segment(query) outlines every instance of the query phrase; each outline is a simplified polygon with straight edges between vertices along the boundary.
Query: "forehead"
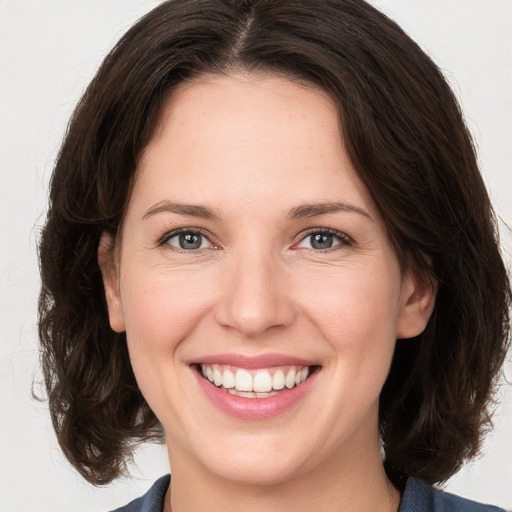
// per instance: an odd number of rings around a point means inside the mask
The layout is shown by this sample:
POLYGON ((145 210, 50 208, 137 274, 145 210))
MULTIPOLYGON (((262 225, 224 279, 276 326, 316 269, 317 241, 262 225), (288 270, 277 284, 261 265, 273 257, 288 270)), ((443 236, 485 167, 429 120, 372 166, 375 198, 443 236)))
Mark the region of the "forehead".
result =
POLYGON ((350 199, 369 209, 374 208, 366 188, 358 177, 345 150, 336 106, 328 94, 318 88, 279 77, 256 75, 213 76, 208 75, 180 84, 164 105, 159 122, 140 162, 137 183, 155 198, 163 194, 167 184, 173 196, 185 194, 202 203, 218 200, 221 193, 225 205, 258 202, 268 207, 275 202, 286 207, 286 202, 305 203, 313 201, 332 202, 350 199))
POLYGON ((261 137, 270 136, 282 139, 291 134, 295 139, 305 127, 317 130, 327 142, 327 137, 333 145, 340 146, 340 134, 337 108, 329 95, 320 88, 302 81, 292 81, 278 76, 246 73, 237 73, 232 75, 202 75, 192 80, 180 83, 173 91, 164 106, 153 138, 158 138, 172 124, 185 135, 188 129, 195 131, 203 129, 210 132, 210 138, 215 135, 212 131, 213 126, 218 133, 231 135, 232 140, 245 141, 250 138, 254 145, 261 137), (297 126, 292 134, 290 128, 293 122, 297 126))

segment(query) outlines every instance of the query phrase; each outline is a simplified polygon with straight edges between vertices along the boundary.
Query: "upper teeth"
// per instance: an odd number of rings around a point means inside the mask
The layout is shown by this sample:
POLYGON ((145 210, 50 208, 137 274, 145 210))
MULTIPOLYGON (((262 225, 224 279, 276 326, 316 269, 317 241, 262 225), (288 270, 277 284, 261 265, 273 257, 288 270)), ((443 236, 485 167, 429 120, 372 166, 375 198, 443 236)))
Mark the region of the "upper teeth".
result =
POLYGON ((291 366, 272 369, 267 369, 249 370, 241 368, 237 369, 233 367, 226 368, 222 365, 213 364, 209 365, 201 364, 202 375, 218 387, 223 387, 227 389, 234 389, 241 392, 269 392, 286 388, 290 389, 305 381, 308 376, 310 371, 310 367, 295 367, 291 366))

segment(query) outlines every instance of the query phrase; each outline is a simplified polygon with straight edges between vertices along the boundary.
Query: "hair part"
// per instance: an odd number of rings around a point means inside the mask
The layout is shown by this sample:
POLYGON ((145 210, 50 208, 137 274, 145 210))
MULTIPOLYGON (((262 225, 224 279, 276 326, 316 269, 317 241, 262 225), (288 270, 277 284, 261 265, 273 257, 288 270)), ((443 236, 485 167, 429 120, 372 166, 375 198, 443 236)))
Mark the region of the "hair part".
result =
POLYGON ((414 268, 437 285, 436 307, 425 331, 413 340, 398 340, 390 373, 380 398, 380 425, 387 473, 396 484, 413 475, 432 483, 447 480, 466 459, 477 453, 490 420, 496 381, 508 347, 510 286, 499 250, 494 214, 477 165, 474 147, 455 97, 435 64, 394 22, 362 0, 173 0, 164 2, 131 28, 106 58, 75 109, 58 157, 50 185, 50 205, 39 248, 42 285, 39 301, 39 331, 42 363, 53 424, 65 456, 90 483, 105 484, 122 474, 135 447, 143 441, 162 439, 162 427, 139 391, 130 363, 125 336, 110 329, 97 253, 101 235, 108 233, 117 247, 139 160, 156 126, 165 101, 179 83, 202 75, 239 73, 275 75, 313 85, 328 93, 338 107, 342 133, 349 157, 381 213, 402 268, 414 268))

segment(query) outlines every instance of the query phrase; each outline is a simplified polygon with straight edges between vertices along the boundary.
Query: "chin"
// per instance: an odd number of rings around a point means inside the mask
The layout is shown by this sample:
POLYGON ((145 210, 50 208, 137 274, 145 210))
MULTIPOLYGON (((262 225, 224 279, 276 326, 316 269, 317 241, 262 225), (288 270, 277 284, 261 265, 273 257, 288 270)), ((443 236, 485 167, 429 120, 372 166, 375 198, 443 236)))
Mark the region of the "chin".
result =
POLYGON ((294 440, 294 446, 290 446, 286 441, 291 439, 284 440, 278 436, 264 435, 250 436, 238 436, 234 434, 224 441, 210 438, 205 446, 197 446, 192 449, 195 453, 194 458, 204 471, 219 478, 230 482, 244 485, 265 486, 284 483, 305 471, 307 452, 304 448, 305 443, 301 443, 294 440))
POLYGON ((283 484, 291 480, 304 470, 301 461, 285 460, 282 459, 277 461, 275 457, 254 457, 251 459, 245 459, 228 457, 221 466, 207 468, 215 473, 221 478, 237 484, 252 486, 266 486, 283 484))

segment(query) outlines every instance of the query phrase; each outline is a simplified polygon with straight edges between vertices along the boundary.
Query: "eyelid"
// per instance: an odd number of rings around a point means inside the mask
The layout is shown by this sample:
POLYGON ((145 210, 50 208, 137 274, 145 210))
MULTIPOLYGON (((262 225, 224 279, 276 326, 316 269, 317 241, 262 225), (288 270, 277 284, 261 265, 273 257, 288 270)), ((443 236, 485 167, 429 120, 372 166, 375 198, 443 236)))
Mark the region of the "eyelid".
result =
MULTIPOLYGON (((309 249, 316 252, 328 252, 331 250, 335 250, 340 247, 352 246, 354 242, 350 236, 343 232, 330 228, 318 227, 316 228, 311 228, 306 231, 301 233, 298 235, 299 239, 292 244, 292 249, 297 249, 298 244, 313 234, 330 234, 337 238, 340 242, 339 244, 331 248, 325 250, 315 249, 309 249)), ((186 227, 182 228, 179 228, 166 232, 163 236, 158 239, 157 244, 158 247, 164 246, 172 238, 183 233, 197 233, 205 237, 211 245, 213 249, 221 249, 220 245, 214 239, 213 235, 202 228, 190 227, 186 227)), ((184 250, 182 252, 199 252, 206 249, 199 249, 194 251, 184 250)), ((168 246, 172 248, 172 250, 180 251, 180 249, 169 244, 168 246)), ((302 249, 309 250, 306 247, 302 249)))
POLYGON ((159 238, 157 242, 157 246, 160 247, 167 245, 168 247, 172 247, 172 250, 187 252, 200 252, 206 249, 189 250, 181 249, 166 243, 172 238, 183 233, 196 233, 201 235, 205 237, 211 245, 211 247, 207 249, 220 249, 219 244, 214 241, 212 234, 208 232, 202 228, 190 227, 176 229, 166 232, 163 236, 159 238))
POLYGON ((339 244, 328 249, 323 250, 310 248, 301 248, 305 250, 310 250, 316 252, 327 252, 345 247, 350 246, 354 244, 354 240, 350 236, 343 232, 330 228, 322 228, 318 227, 309 229, 299 235, 299 240, 292 245, 292 249, 297 249, 298 244, 302 242, 309 236, 316 234, 328 234, 332 235, 338 239, 340 243, 339 244))

